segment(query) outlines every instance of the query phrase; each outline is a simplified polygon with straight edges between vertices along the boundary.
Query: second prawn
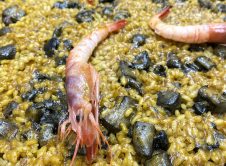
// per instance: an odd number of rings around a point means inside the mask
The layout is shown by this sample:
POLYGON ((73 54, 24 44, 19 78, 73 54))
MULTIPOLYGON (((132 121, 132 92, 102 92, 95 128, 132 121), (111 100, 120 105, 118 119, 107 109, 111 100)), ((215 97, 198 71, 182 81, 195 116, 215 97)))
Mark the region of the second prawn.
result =
POLYGON ((155 32, 157 34, 163 37, 164 38, 176 41, 187 43, 205 43, 209 42, 214 43, 222 43, 226 44, 226 23, 205 24, 201 25, 182 26, 172 25, 167 24, 163 22, 162 23, 162 19, 166 17, 169 13, 171 7, 166 7, 168 8, 163 9, 163 11, 156 15, 152 17, 152 18, 149 25, 155 32))

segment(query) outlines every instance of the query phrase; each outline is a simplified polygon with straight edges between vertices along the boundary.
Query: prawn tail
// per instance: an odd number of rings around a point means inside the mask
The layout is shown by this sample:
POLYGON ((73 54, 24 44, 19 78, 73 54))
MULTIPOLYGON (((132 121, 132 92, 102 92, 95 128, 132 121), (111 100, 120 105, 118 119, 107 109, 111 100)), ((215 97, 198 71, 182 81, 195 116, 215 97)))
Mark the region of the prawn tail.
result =
POLYGON ((161 19, 163 19, 168 16, 169 12, 170 14, 170 8, 171 10, 172 6, 168 6, 162 10, 157 16, 161 19))
POLYGON ((209 24, 208 29, 209 27, 209 42, 213 42, 226 44, 226 23, 221 23, 217 24, 209 24))
POLYGON ((108 29, 109 32, 114 32, 119 30, 123 28, 124 28, 127 23, 127 21, 125 20, 121 20, 117 21, 113 23, 108 24, 106 25, 108 29))

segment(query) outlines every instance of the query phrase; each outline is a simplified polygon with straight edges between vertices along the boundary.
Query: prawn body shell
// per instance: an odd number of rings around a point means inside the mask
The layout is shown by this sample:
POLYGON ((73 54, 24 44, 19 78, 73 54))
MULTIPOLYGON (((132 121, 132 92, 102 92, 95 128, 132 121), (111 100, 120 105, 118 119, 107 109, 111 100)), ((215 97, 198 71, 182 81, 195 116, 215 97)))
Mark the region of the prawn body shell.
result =
MULTIPOLYGON (((88 115, 92 110, 92 108, 90 103, 90 93, 89 93, 91 90, 89 86, 88 81, 90 80, 85 76, 92 73, 88 73, 91 68, 92 67, 88 64, 81 65, 79 64, 74 64, 67 73, 68 77, 66 79, 66 86, 68 99, 68 103, 69 107, 73 110, 74 114, 72 114, 72 116, 76 116, 81 118, 83 119, 85 118, 86 120, 88 115), (86 71, 87 73, 86 75, 85 73, 86 71)), ((76 121, 80 122, 77 117, 76 121)))
POLYGON ((155 29, 155 33, 167 39, 187 43, 205 43, 209 41, 209 35, 206 34, 209 34, 209 26, 205 25, 197 25, 196 27, 192 26, 182 26, 168 25, 164 23, 160 23, 156 25, 155 29))

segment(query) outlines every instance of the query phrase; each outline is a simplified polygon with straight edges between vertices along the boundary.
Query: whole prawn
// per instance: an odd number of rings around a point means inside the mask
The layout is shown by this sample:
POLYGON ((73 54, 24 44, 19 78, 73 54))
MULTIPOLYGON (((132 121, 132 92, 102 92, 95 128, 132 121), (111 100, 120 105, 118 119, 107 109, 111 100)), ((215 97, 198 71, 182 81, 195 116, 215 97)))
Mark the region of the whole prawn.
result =
POLYGON ((120 21, 116 22, 105 25, 105 26, 94 31, 89 35, 81 40, 71 51, 67 59, 66 66, 66 87, 68 103, 69 118, 61 124, 60 128, 60 137, 62 141, 64 139, 72 132, 76 133, 75 148, 74 153, 71 164, 72 165, 75 159, 79 146, 85 146, 86 150, 86 157, 88 162, 91 163, 95 156, 101 143, 101 138, 108 145, 107 141, 103 135, 100 129, 98 120, 99 90, 99 77, 97 72, 91 64, 88 64, 88 60, 96 46, 103 40, 112 32, 117 31, 122 28, 126 25, 125 19, 120 21))
POLYGON ((221 43, 226 43, 226 22, 222 23, 208 24, 199 25, 187 26, 183 26, 169 25, 163 22, 162 23, 162 19, 166 17, 169 13, 171 7, 166 7, 163 11, 151 18, 150 25, 149 23, 150 26, 155 32, 156 33, 164 38, 186 43, 204 43, 208 42, 221 43))

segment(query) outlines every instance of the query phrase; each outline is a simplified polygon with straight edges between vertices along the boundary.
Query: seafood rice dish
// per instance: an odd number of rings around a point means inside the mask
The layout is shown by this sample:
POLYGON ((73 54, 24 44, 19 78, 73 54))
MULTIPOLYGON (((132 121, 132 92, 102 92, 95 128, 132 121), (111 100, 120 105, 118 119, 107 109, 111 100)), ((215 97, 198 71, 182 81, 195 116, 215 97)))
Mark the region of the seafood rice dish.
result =
POLYGON ((226 0, 69 0, 0 0, 0 166, 28 166, 32 165, 49 166, 67 165, 76 166, 94 165, 131 166, 168 166, 191 165, 224 166, 226 162, 226 12, 226 0))

